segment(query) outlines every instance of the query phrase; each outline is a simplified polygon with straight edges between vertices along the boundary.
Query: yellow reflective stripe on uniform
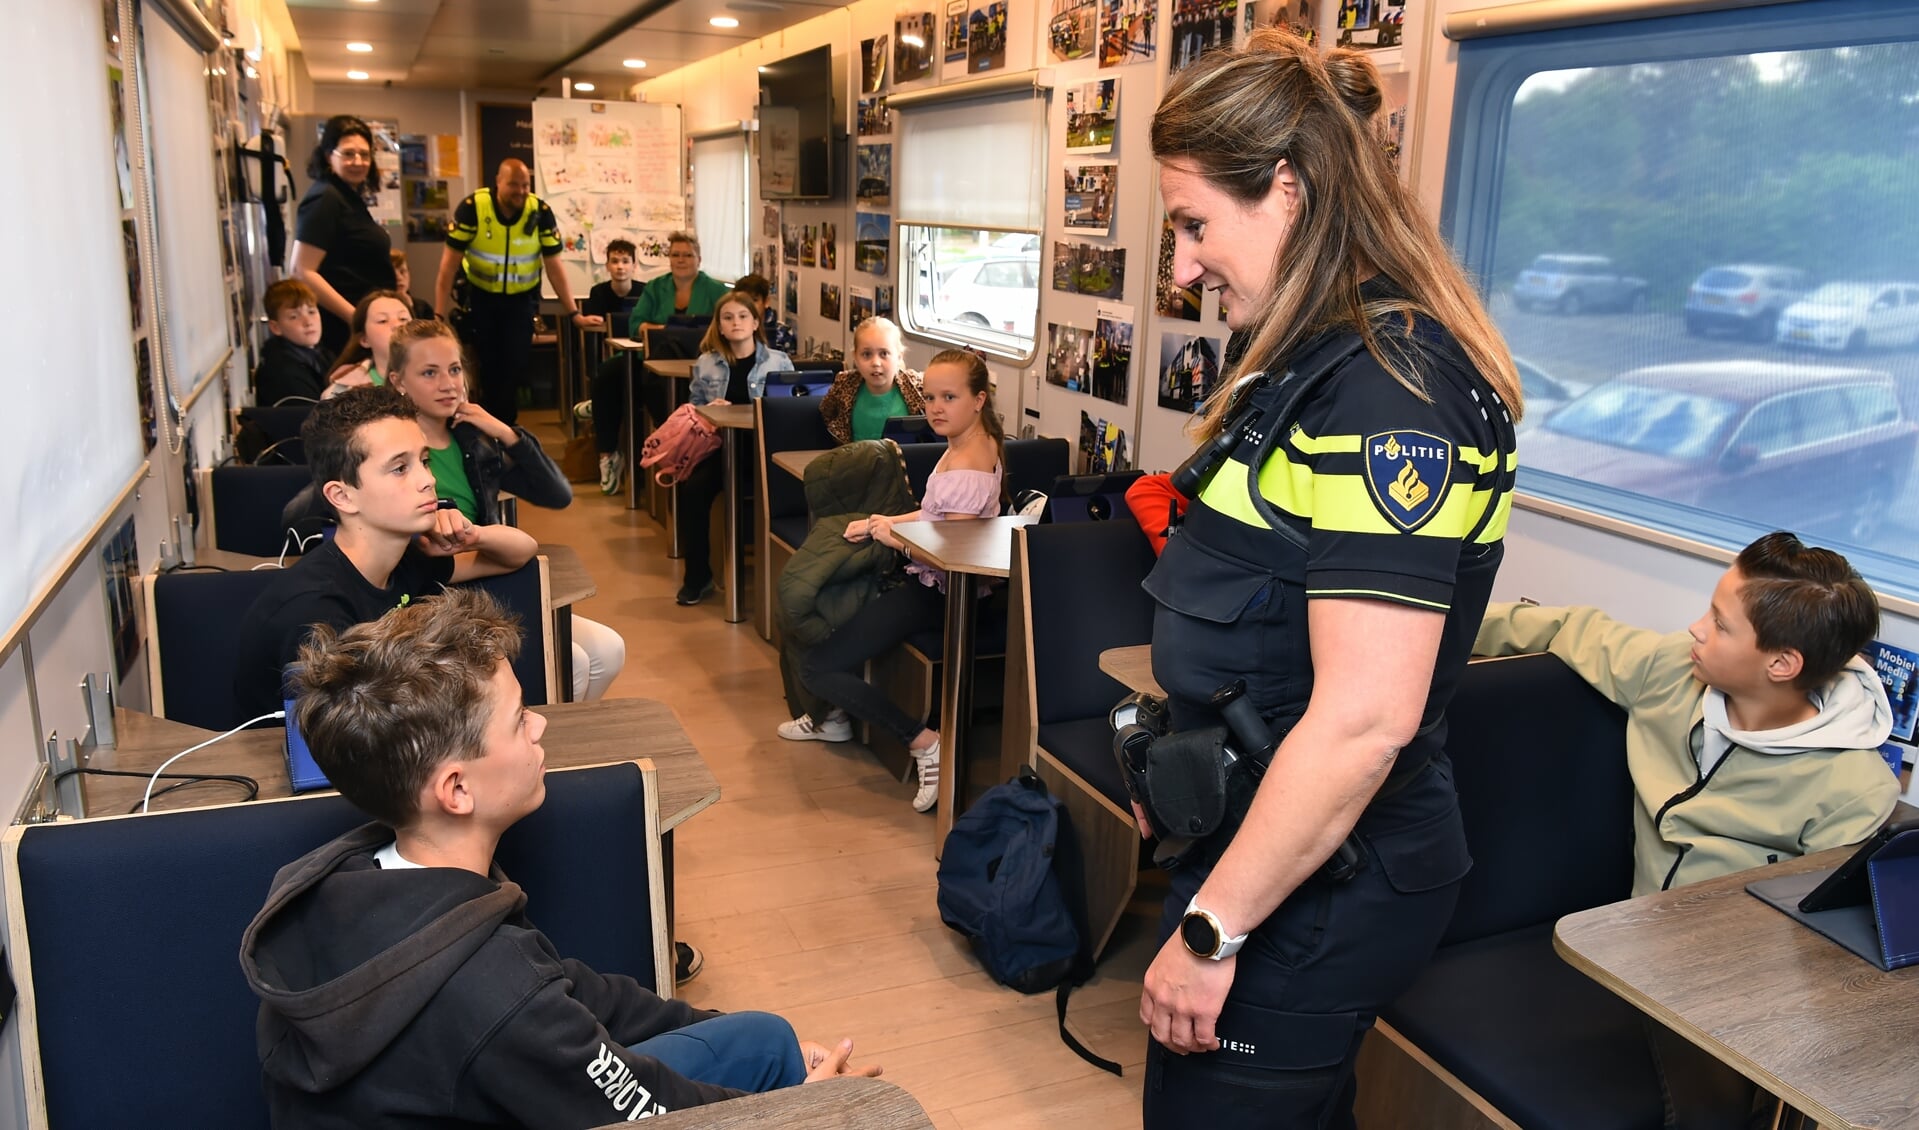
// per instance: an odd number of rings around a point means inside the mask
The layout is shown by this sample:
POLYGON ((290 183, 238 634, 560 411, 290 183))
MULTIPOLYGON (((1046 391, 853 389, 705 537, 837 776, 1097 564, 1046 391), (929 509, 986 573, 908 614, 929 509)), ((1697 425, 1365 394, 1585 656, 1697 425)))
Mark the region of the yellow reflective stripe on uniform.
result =
MULTIPOLYGON (((1456 448, 1457 458, 1474 466, 1481 475, 1494 473, 1498 466, 1498 452, 1483 452, 1476 448, 1461 445, 1456 448)), ((1516 451, 1506 453, 1506 471, 1516 468, 1518 460, 1516 451)))
MULTIPOLYGON (((1309 467, 1294 462, 1280 449, 1274 451, 1260 471, 1261 494, 1278 510, 1308 522, 1317 530, 1373 534, 1405 533, 1384 518, 1361 475, 1316 473, 1309 467)), ((1494 493, 1490 487, 1478 487, 1469 481, 1451 484, 1438 512, 1411 535, 1461 540, 1470 531, 1494 493)), ((1199 495, 1208 507, 1251 527, 1269 528, 1252 503, 1247 486, 1247 464, 1236 458, 1226 461, 1199 495)), ((1477 540, 1490 543, 1504 536, 1511 508, 1511 491, 1499 496, 1495 513, 1477 540)))
POLYGON ((1332 435, 1320 437, 1310 436, 1296 425, 1287 440, 1288 444, 1303 454, 1314 455, 1329 453, 1356 453, 1361 450, 1362 440, 1359 435, 1332 435))
POLYGON ((481 190, 473 195, 477 222, 471 234, 462 236, 469 241, 463 260, 463 270, 470 283, 490 293, 521 293, 537 286, 541 273, 542 237, 535 223, 541 205, 537 196, 529 194, 520 218, 511 225, 504 223, 495 210, 490 190, 481 190), (478 246, 484 237, 485 248, 478 246))
POLYGON ((1448 603, 1430 601, 1408 596, 1402 593, 1353 588, 1321 589, 1307 588, 1306 593, 1309 597, 1322 596, 1365 597, 1403 603, 1413 604, 1442 611, 1449 611, 1452 606, 1448 603))

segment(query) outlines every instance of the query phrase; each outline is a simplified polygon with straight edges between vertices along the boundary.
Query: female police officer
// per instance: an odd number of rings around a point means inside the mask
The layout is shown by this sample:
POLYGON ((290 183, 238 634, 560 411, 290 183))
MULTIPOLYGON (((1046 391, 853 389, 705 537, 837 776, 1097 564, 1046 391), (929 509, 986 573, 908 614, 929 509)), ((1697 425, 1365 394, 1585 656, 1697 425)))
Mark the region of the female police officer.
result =
POLYGON ((1289 375, 1213 396, 1202 430, 1215 459, 1146 586, 1158 602, 1152 659, 1177 731, 1216 722, 1208 700, 1236 679, 1280 741, 1241 822, 1202 841, 1173 873, 1163 926, 1168 937, 1146 976, 1140 1014, 1152 1033, 1144 1098, 1145 1128, 1351 1126, 1356 1049, 1378 1010, 1405 989, 1438 944, 1469 863, 1445 753, 1444 709, 1464 666, 1500 558, 1515 459, 1519 382, 1502 339, 1369 128, 1381 102, 1376 71, 1360 52, 1336 50, 1324 59, 1290 33, 1263 29, 1242 50, 1210 54, 1175 77, 1150 131, 1164 201, 1176 227, 1175 280, 1217 289, 1232 328, 1251 333, 1243 369, 1289 375))

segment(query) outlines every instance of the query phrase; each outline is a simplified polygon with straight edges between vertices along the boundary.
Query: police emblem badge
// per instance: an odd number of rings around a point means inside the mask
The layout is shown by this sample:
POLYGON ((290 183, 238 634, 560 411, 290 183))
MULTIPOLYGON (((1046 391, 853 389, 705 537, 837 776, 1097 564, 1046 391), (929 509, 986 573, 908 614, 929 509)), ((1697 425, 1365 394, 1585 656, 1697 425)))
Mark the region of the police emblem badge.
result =
POLYGON ((1453 464, 1454 447, 1450 441, 1416 430, 1397 430, 1374 434, 1364 440, 1365 480, 1377 508, 1393 525, 1407 532, 1417 530, 1436 514, 1443 503, 1453 464))

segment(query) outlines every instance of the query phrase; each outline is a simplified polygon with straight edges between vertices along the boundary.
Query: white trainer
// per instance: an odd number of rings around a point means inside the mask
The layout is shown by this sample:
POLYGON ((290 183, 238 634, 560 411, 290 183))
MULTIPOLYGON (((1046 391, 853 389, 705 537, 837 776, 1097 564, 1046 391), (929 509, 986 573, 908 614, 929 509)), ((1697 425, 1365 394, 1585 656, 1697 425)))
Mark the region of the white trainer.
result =
POLYGON ((918 770, 919 787, 911 804, 916 812, 931 812, 935 807, 938 800, 940 773, 940 742, 936 739, 932 745, 923 750, 910 751, 918 770))
POLYGON ((780 737, 792 741, 819 741, 836 743, 850 741, 853 735, 850 720, 842 711, 833 711, 823 720, 817 722, 807 713, 778 726, 777 731, 780 737))
POLYGON ((604 453, 599 456, 600 485, 604 495, 614 495, 620 490, 623 473, 623 454, 617 451, 610 453, 604 453))

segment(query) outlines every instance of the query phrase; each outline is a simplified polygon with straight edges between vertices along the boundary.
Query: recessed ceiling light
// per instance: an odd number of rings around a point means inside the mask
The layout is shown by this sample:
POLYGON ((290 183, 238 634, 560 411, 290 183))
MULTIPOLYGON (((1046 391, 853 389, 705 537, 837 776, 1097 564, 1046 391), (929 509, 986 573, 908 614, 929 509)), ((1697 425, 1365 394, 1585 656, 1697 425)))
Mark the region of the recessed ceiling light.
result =
POLYGON ((712 26, 725 29, 737 28, 739 25, 739 20, 735 18, 726 16, 717 16, 711 18, 709 22, 712 26))
POLYGON ((641 69, 645 68, 646 64, 645 60, 639 59, 626 59, 621 62, 624 67, 634 69, 641 69))
POLYGON ((346 75, 350 80, 357 81, 363 81, 367 80, 369 76, 367 72, 359 70, 349 70, 346 75))
POLYGON ((487 55, 501 56, 507 53, 504 48, 494 47, 487 48, 487 55))
POLYGON ((373 50, 372 44, 364 42, 350 42, 346 44, 346 48, 349 52, 360 54, 371 53, 373 50))
POLYGON ((596 88, 594 83, 589 82, 574 82, 573 89, 580 92, 589 93, 593 92, 596 88))

